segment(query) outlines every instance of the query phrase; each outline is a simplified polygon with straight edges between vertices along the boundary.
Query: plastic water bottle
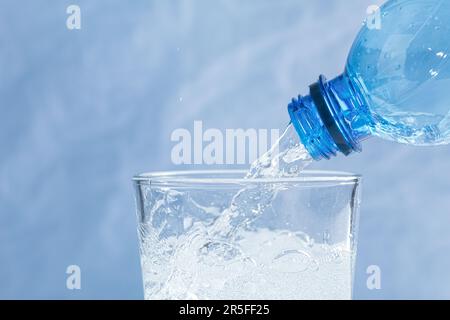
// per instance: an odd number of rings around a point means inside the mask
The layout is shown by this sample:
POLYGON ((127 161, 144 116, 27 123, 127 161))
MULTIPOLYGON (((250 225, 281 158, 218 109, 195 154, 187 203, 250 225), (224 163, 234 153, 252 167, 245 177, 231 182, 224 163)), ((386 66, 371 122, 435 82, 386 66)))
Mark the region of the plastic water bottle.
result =
POLYGON ((373 135, 402 143, 417 145, 436 145, 450 143, 450 66, 448 53, 450 49, 450 0, 393 0, 386 2, 364 25, 353 44, 344 73, 329 82, 321 75, 318 82, 310 86, 310 95, 293 99, 288 108, 292 123, 311 157, 317 160, 334 156, 339 152, 348 155, 355 151, 361 151, 361 141, 373 135), (379 20, 374 23, 374 18, 379 20))

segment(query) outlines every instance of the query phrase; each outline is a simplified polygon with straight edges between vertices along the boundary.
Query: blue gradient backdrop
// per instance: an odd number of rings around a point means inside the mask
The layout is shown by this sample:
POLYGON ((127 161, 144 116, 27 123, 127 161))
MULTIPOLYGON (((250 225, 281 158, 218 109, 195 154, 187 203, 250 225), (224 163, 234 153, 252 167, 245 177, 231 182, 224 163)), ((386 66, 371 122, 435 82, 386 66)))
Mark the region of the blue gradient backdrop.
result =
MULTIPOLYGON (((167 169, 187 169, 172 165, 170 134, 176 127, 192 128, 193 120, 203 120, 205 126, 217 128, 279 128, 288 122, 286 106, 292 96, 306 92, 308 85, 322 73, 331 78, 342 71, 349 48, 365 16, 368 5, 381 3, 375 0, 255 1, 246 0, 186 1, 103 1, 0 0, 0 298, 142 298, 131 176, 137 172, 167 169), (82 291, 66 290, 66 266, 76 264, 82 268, 82 291), (66 28, 66 8, 70 3, 81 6, 82 30, 71 31, 66 28)), ((364 184, 355 290, 357 299, 400 298, 450 298, 450 156, 450 146, 424 149, 403 146, 373 138, 364 144, 364 152, 348 158, 342 157, 315 164, 313 168, 345 170, 364 174, 364 184), (382 272, 382 290, 371 291, 366 288, 366 267, 372 264, 380 265, 382 272)))

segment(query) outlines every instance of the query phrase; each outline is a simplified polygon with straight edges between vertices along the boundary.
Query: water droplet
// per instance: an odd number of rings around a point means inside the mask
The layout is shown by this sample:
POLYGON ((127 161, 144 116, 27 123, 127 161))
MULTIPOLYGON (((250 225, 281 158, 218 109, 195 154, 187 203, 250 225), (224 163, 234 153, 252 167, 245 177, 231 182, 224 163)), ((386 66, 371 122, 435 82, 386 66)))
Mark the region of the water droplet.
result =
POLYGON ((179 102, 183 102, 183 97, 179 97, 178 101, 179 99, 179 102))

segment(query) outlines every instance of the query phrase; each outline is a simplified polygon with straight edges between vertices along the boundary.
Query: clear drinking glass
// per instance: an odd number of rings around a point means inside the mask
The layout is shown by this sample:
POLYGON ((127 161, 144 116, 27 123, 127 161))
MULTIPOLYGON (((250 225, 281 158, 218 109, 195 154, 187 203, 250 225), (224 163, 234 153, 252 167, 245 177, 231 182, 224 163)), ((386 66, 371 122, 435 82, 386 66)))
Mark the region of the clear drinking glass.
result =
POLYGON ((145 298, 150 299, 351 299, 356 249, 356 241, 360 195, 360 176, 336 172, 305 171, 300 177, 275 179, 244 179, 245 171, 186 171, 149 173, 134 177, 136 197, 141 260, 145 298))

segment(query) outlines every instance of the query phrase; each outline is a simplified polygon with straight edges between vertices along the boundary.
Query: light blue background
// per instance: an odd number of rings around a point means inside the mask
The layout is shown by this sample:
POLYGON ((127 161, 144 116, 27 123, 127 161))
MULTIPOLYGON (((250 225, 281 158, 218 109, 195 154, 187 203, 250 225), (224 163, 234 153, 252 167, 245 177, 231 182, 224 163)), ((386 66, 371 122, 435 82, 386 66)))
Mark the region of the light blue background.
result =
MULTIPOLYGON (((372 0, 258 1, 254 0, 140 1, 102 1, 0 0, 0 298, 142 298, 142 292, 131 176, 137 172, 185 168, 172 165, 170 133, 177 128, 192 128, 194 120, 203 120, 205 126, 217 128, 281 128, 288 120, 286 106, 292 96, 306 92, 309 84, 322 73, 332 78, 343 70, 347 53, 363 19, 368 5, 381 2, 372 0), (82 30, 72 32, 66 28, 66 6, 77 3, 82 9, 82 30), (66 290, 66 266, 76 264, 82 268, 82 291, 66 290)), ((342 157, 314 164, 315 168, 345 170, 364 174, 364 183, 355 292, 355 298, 450 298, 450 146, 425 149, 403 146, 373 138, 364 144, 364 152, 347 158, 342 157), (367 290, 365 269, 372 264, 380 265, 382 272, 382 290, 367 290)))

